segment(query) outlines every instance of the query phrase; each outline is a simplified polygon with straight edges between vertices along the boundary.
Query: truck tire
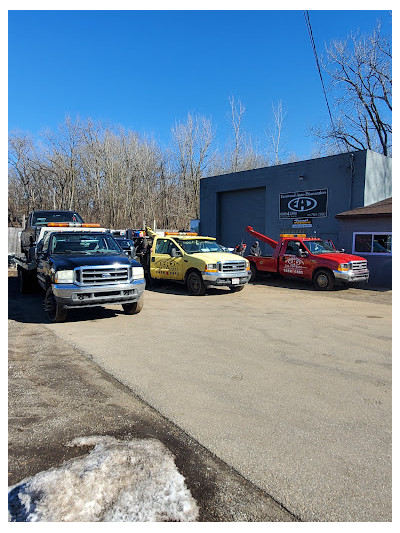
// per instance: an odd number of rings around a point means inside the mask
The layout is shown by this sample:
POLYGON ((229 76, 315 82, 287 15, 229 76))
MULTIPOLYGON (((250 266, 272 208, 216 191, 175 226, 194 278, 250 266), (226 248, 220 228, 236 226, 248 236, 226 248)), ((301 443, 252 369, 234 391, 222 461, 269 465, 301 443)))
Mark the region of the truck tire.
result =
POLYGON ((53 292, 51 287, 48 287, 46 292, 44 304, 45 311, 48 317, 51 322, 56 323, 65 322, 67 315, 67 310, 61 306, 54 296, 53 292))
POLYGON ((255 264, 252 261, 250 264, 250 277, 249 281, 251 282, 255 282, 257 280, 258 274, 257 268, 255 264))
POLYGON ((232 293, 233 292, 238 292, 244 289, 244 285, 240 285, 242 286, 231 286, 229 287, 232 293))
POLYGON ((31 281, 32 281, 30 274, 22 268, 18 266, 17 270, 18 276, 18 285, 19 293, 24 294, 30 292, 32 285, 31 281))
POLYGON ((144 299, 143 294, 138 301, 132 303, 122 304, 123 310, 125 315, 131 315, 138 314, 143 308, 144 303, 144 299))
POLYGON ((333 274, 330 270, 326 269, 321 269, 316 272, 313 277, 314 286, 318 290, 333 290, 335 283, 335 279, 333 274))
POLYGON ((187 287, 189 291, 190 294, 197 296, 201 296, 205 294, 206 290, 206 285, 205 285, 201 276, 198 272, 193 271, 189 273, 189 274, 186 281, 187 287))

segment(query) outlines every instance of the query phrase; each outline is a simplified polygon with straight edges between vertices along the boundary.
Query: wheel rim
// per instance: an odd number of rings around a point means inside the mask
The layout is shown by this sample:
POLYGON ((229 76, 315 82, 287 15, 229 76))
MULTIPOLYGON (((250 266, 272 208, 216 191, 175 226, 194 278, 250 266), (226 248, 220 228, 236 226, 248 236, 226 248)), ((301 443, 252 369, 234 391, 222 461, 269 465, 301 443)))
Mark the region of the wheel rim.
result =
POLYGON ((327 286, 329 282, 328 277, 324 274, 319 274, 317 278, 317 282, 318 284, 321 288, 325 288, 327 286))
POLYGON ((200 287, 200 283, 198 277, 195 275, 191 275, 189 280, 190 290, 193 292, 198 292, 200 287))

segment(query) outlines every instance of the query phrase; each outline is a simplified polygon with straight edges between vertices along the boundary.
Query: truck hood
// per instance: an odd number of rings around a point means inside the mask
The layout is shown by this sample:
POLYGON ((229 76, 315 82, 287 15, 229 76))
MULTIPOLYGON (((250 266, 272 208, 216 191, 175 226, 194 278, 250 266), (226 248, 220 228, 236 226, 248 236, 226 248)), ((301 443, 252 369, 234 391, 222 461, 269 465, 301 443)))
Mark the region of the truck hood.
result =
POLYGON ((81 267, 86 266, 86 267, 97 266, 111 266, 115 264, 126 266, 141 266, 138 262, 128 258, 123 252, 119 254, 111 255, 106 254, 84 255, 76 255, 70 254, 66 255, 56 254, 51 255, 50 260, 61 270, 72 270, 77 267, 81 267))
POLYGON ((200 253, 189 254, 192 256, 199 259, 209 264, 216 263, 220 261, 226 262, 227 261, 244 261, 245 258, 236 254, 224 252, 213 252, 211 253, 204 252, 200 253))
POLYGON ((340 263, 347 263, 353 261, 366 261, 366 259, 362 257, 350 254, 344 253, 339 253, 325 253, 314 255, 311 257, 316 258, 316 257, 331 260, 340 263))

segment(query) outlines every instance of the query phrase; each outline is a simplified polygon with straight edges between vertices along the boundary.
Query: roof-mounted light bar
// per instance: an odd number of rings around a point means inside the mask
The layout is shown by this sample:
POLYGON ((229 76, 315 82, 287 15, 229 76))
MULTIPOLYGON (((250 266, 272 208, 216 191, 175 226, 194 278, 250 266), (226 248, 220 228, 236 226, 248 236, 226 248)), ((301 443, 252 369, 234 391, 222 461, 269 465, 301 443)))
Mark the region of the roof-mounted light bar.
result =
POLYGON ((280 237, 284 237, 301 238, 306 238, 306 234, 280 234, 280 237))
POLYGON ((96 227, 100 227, 100 224, 77 223, 59 222, 50 222, 46 224, 49 227, 96 227))
POLYGON ((173 235, 190 236, 197 236, 199 235, 195 232, 173 232, 167 231, 166 230, 165 235, 173 235))

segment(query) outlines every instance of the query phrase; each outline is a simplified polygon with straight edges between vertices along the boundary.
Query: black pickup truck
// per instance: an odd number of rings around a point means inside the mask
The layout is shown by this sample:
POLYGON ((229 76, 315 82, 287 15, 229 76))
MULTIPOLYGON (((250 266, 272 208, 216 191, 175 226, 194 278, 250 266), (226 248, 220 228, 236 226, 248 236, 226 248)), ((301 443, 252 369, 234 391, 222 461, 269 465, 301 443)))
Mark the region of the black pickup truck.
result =
POLYGON ((18 273, 20 280, 20 288, 24 293, 24 284, 34 276, 45 293, 45 310, 51 322, 62 322, 66 320, 68 309, 99 306, 109 304, 121 304, 126 315, 138 314, 142 310, 145 285, 143 268, 139 263, 126 255, 110 233, 92 228, 76 227, 65 228, 61 227, 49 227, 37 244, 34 263, 22 260, 18 261, 18 273))
POLYGON ((21 252, 25 255, 27 259, 30 259, 35 252, 34 248, 37 242, 40 231, 41 228, 49 223, 82 223, 84 222, 81 216, 76 211, 58 210, 37 210, 30 213, 27 219, 26 226, 21 233, 21 252))

